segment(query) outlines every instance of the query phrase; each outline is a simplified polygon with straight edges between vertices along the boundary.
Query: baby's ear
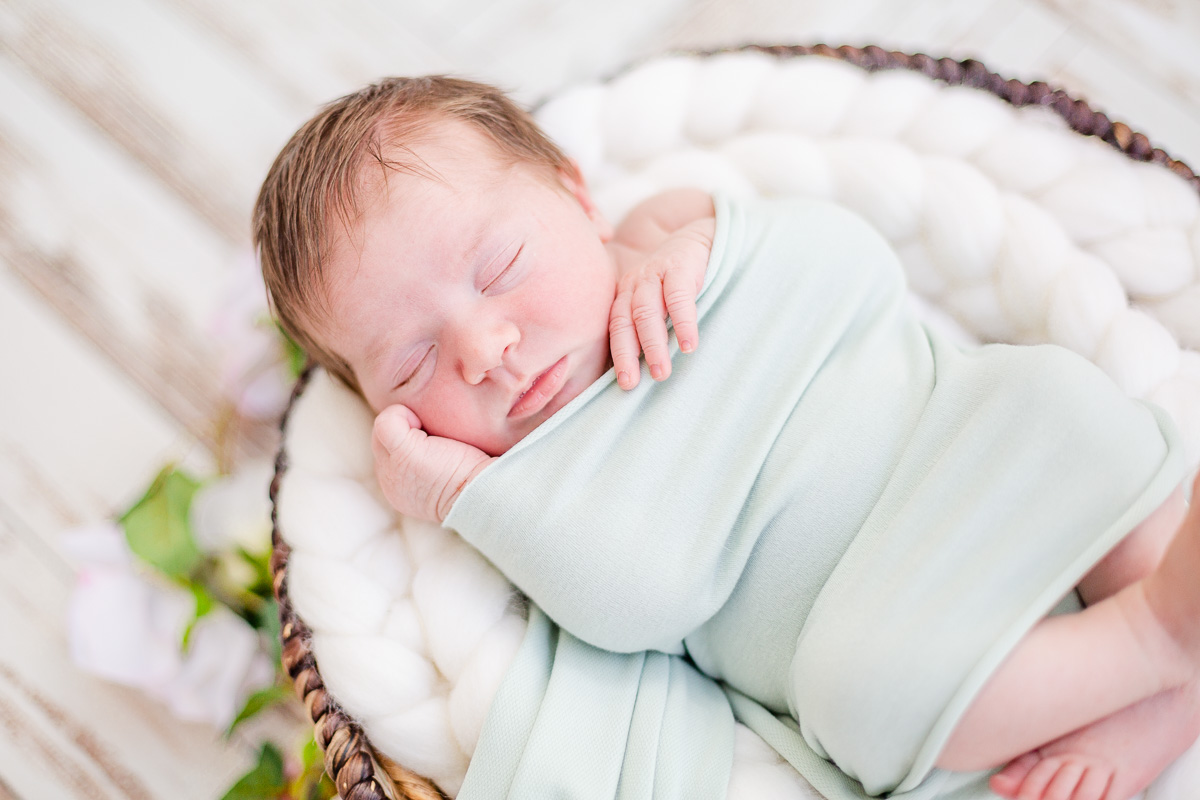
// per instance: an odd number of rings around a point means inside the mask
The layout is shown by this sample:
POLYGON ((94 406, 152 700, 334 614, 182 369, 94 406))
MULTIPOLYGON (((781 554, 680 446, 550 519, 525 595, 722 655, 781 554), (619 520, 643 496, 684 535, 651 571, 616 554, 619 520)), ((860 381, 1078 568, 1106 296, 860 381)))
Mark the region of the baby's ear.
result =
POLYGON ((613 238, 614 232, 613 227, 599 210, 593 201, 583 175, 574 159, 568 159, 568 166, 558 169, 558 176, 561 183, 576 199, 597 230, 601 242, 607 242, 613 238))

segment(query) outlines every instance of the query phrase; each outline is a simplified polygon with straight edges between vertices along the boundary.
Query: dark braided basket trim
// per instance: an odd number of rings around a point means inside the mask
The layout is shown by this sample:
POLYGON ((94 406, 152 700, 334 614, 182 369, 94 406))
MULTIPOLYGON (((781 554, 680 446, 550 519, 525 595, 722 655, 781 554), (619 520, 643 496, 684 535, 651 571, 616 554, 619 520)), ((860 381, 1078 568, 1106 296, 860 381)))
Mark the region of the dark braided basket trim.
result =
MULTIPOLYGON (((339 708, 324 686, 310 647, 311 631, 291 606, 287 590, 287 567, 290 550, 279 531, 277 499, 279 488, 288 465, 286 447, 282 443, 275 459, 275 471, 270 487, 273 556, 270 560, 274 593, 279 605, 283 665, 314 724, 316 741, 323 750, 325 767, 342 800, 445 800, 445 796, 429 781, 375 752, 359 725, 339 708)), ((309 364, 296 382, 281 422, 281 432, 286 443, 287 426, 292 412, 316 368, 309 364)))
MULTIPOLYGON (((291 412, 313 373, 311 364, 297 380, 280 426, 284 439, 275 460, 275 473, 270 488, 273 551, 270 563, 282 627, 282 662, 313 722, 317 741, 324 751, 325 767, 343 800, 446 800, 433 783, 374 751, 358 723, 339 708, 325 688, 310 648, 311 631, 292 609, 287 592, 287 565, 290 549, 279 532, 276 501, 279 486, 287 468, 286 431, 291 412)), ((974 59, 960 61, 884 50, 876 46, 836 48, 822 45, 747 45, 742 47, 681 53, 704 56, 740 51, 757 51, 781 58, 815 55, 837 58, 867 70, 910 69, 951 85, 964 85, 989 91, 1014 106, 1042 105, 1053 109, 1076 133, 1100 137, 1132 159, 1157 163, 1176 173, 1200 192, 1200 179, 1190 167, 1152 145, 1147 137, 1121 122, 1112 122, 1104 113, 1093 110, 1086 102, 1039 81, 1028 84, 999 76, 974 59)))
POLYGON ((819 55, 844 60, 868 71, 887 69, 910 69, 951 85, 962 85, 989 91, 1016 107, 1036 105, 1049 107, 1066 121, 1071 128, 1080 134, 1099 137, 1134 160, 1160 164, 1189 182, 1199 192, 1200 179, 1188 165, 1169 156, 1164 150, 1154 147, 1145 135, 1134 131, 1125 123, 1112 121, 1105 113, 1092 109, 1087 102, 1040 81, 1027 84, 1015 79, 1007 79, 989 70, 979 61, 972 59, 958 61, 948 58, 936 58, 923 54, 908 54, 885 50, 873 45, 862 48, 843 46, 835 48, 822 44, 812 45, 746 45, 741 47, 703 51, 700 55, 712 55, 724 52, 757 51, 780 57, 819 55))

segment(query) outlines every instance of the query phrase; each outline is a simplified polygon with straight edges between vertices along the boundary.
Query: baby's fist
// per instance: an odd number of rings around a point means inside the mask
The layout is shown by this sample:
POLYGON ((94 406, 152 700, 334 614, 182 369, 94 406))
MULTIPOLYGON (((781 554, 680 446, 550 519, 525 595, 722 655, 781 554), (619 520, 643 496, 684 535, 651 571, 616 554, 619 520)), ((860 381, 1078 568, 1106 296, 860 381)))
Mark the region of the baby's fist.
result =
POLYGON ((402 514, 434 521, 443 521, 463 488, 491 462, 492 458, 476 448, 456 440, 428 435, 421 427, 420 420, 412 410, 401 405, 387 407, 376 417, 372 440, 377 480, 386 498, 402 514))

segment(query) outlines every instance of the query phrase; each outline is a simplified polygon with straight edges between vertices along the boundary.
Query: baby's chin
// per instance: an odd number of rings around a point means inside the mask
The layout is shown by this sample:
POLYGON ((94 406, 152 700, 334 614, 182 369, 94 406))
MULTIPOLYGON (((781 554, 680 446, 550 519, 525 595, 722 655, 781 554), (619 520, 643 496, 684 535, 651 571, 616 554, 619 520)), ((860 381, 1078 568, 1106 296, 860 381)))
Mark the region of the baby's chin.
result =
POLYGON ((489 456, 496 457, 502 456, 531 433, 546 420, 540 418, 536 420, 527 420, 528 424, 518 429, 492 432, 473 436, 456 436, 451 434, 448 438, 454 438, 480 450, 489 456))

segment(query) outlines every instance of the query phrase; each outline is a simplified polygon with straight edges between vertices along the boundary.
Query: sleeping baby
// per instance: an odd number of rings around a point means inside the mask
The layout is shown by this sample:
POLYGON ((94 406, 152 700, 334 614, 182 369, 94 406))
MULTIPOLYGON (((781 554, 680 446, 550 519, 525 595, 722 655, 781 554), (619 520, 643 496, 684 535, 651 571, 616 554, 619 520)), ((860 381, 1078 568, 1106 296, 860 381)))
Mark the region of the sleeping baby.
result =
POLYGON ((990 345, 966 350, 923 326, 907 306, 899 261, 874 229, 842 208, 813 200, 748 201, 678 189, 644 201, 613 229, 595 207, 580 173, 523 112, 491 87, 449 78, 389 79, 330 105, 297 132, 272 166, 256 206, 255 234, 273 307, 282 325, 312 357, 361 395, 377 414, 373 444, 380 487, 400 513, 443 521, 476 547, 559 626, 590 645, 621 653, 654 650, 686 656, 701 671, 791 723, 806 745, 874 795, 914 791, 934 772, 991 770, 991 791, 1022 800, 1127 800, 1200 736, 1200 512, 1186 510, 1179 436, 1163 411, 1127 398, 1092 364, 1058 347, 990 345))

